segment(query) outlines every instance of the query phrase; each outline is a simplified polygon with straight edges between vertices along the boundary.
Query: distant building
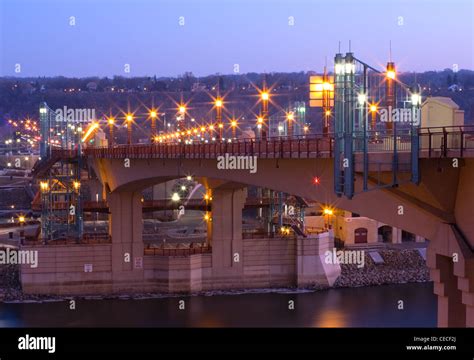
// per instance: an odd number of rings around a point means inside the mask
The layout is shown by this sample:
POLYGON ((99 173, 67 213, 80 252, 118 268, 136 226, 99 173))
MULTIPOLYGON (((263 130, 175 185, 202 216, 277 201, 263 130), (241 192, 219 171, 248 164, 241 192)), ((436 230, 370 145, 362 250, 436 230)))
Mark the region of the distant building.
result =
MULTIPOLYGON (((422 105, 421 108, 421 128, 433 128, 432 132, 436 132, 440 133, 444 130, 448 132, 457 131, 459 130, 458 126, 462 126, 465 124, 464 115, 464 110, 460 110, 459 106, 449 97, 428 97, 422 105)), ((421 137, 421 148, 425 149, 431 146, 431 149, 436 149, 441 150, 444 146, 442 136, 431 136, 431 144, 429 137, 425 135, 421 137)), ((449 148, 458 148, 460 145, 460 140, 459 136, 448 136, 447 140, 449 148)))
POLYGON ((460 110, 459 106, 449 97, 428 97, 421 106, 421 127, 441 127, 460 126, 464 125, 464 110, 460 110))

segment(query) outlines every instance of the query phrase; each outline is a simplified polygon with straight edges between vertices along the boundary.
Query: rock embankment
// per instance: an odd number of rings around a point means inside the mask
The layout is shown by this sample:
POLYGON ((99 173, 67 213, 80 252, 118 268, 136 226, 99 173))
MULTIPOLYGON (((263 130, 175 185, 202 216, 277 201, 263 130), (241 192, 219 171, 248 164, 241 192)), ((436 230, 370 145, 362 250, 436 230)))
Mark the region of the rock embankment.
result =
POLYGON ((380 250, 378 251, 384 261, 384 264, 375 264, 371 257, 366 253, 364 266, 360 268, 352 264, 341 264, 341 274, 334 284, 334 287, 352 287, 367 286, 387 284, 395 284, 413 282, 424 282, 429 281, 429 270, 424 259, 420 255, 417 250, 409 249, 411 250, 380 250))

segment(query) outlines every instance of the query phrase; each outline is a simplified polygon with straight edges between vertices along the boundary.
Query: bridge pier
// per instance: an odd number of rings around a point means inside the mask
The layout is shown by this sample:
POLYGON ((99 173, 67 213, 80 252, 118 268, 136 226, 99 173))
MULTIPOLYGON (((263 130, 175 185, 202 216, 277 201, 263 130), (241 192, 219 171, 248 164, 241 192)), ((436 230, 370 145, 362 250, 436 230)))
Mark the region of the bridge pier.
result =
POLYGON ((212 190, 212 217, 210 222, 212 253, 212 268, 213 282, 212 286, 216 288, 235 287, 243 286, 238 279, 243 276, 243 250, 242 227, 242 211, 244 207, 248 191, 244 188, 237 188, 225 189, 217 188, 212 190), (231 277, 233 281, 226 281, 230 279, 231 277))
POLYGON ((112 260, 111 264, 113 287, 113 291, 125 291, 132 290, 136 287, 140 287, 144 278, 143 265, 144 246, 142 236, 143 227, 142 222, 142 205, 140 192, 114 192, 108 194, 108 203, 110 211, 109 220, 109 231, 112 241, 111 250, 112 260))
POLYGON ((442 229, 438 232, 439 235, 437 240, 431 242, 428 251, 427 263, 431 270, 431 277, 434 282, 434 292, 438 297, 438 327, 474 327, 474 260, 469 249, 466 249, 456 233, 449 224, 445 224, 442 229), (444 245, 439 241, 444 238, 444 245))

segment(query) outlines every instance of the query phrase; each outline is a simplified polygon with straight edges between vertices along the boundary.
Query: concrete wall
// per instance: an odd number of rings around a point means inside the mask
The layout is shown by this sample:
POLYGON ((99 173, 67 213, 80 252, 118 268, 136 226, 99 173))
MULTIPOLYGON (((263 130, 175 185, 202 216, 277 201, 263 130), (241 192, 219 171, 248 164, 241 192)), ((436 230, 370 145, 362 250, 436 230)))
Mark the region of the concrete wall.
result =
POLYGON ((303 238, 243 239, 240 266, 233 271, 219 270, 219 264, 213 264, 213 254, 209 253, 186 256, 167 256, 149 255, 143 256, 142 270, 131 258, 131 267, 141 269, 140 273, 119 271, 113 271, 112 260, 112 245, 56 245, 23 247, 22 250, 38 250, 38 268, 31 268, 27 265, 21 265, 21 280, 24 292, 30 294, 71 295, 94 295, 99 294, 149 292, 178 293, 191 293, 210 290, 304 286, 315 284, 331 285, 340 273, 340 267, 324 263, 324 251, 333 249, 333 237, 326 234, 319 237, 303 238), (92 264, 92 272, 85 272, 85 264, 92 264), (124 276, 132 273, 137 276, 124 276))
POLYGON ((101 245, 65 245, 24 247, 20 250, 27 250, 38 251, 38 268, 32 268, 28 265, 21 265, 21 280, 24 293, 52 294, 80 294, 105 293, 112 292, 112 275, 111 244, 101 245), (92 272, 85 272, 85 264, 92 264, 92 272))

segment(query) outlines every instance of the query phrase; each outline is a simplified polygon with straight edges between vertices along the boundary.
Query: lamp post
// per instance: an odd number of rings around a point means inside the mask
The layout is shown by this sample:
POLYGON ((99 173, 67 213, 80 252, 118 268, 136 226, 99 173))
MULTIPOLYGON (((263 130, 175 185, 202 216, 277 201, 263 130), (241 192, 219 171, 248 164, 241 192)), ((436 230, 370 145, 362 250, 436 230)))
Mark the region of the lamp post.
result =
POLYGON ((262 109, 262 116, 263 122, 262 120, 260 129, 261 128, 260 133, 261 131, 262 138, 266 138, 266 127, 268 123, 268 110, 269 94, 264 87, 264 91, 261 93, 262 109))
MULTIPOLYGON (((183 125, 182 126, 184 129, 186 126, 185 120, 186 116, 186 106, 182 104, 179 107, 180 121, 183 125)), ((180 126, 178 126, 178 130, 180 131, 182 130, 180 126)))
POLYGON ((294 114, 293 112, 289 112, 286 117, 287 118, 288 128, 288 134, 286 134, 290 137, 293 136, 293 128, 294 114))
POLYGON ((376 139, 376 117, 378 108, 376 104, 372 104, 371 106, 370 104, 371 120, 371 131, 373 131, 373 135, 376 139))
POLYGON ((395 84, 396 75, 395 64, 392 62, 388 62, 386 69, 386 104, 388 111, 389 120, 386 124, 386 129, 390 131, 393 127, 391 116, 391 111, 395 106, 395 84))
POLYGON ((327 218, 326 227, 329 231, 330 227, 330 216, 334 213, 332 209, 328 208, 324 208, 323 212, 326 216, 327 218))
POLYGON ((149 115, 151 119, 151 137, 153 143, 155 137, 157 133, 156 128, 156 122, 158 115, 156 111, 155 110, 151 110, 153 111, 150 111, 149 115))
POLYGON ((261 116, 260 115, 257 119, 257 123, 258 135, 261 140, 262 137, 262 129, 264 121, 263 117, 261 116))
POLYGON ((222 113, 223 101, 218 97, 215 102, 216 114, 216 123, 219 129, 219 139, 222 139, 223 131, 222 117, 222 113))
POLYGON ((128 145, 131 145, 132 141, 132 131, 133 115, 129 114, 128 113, 126 117, 127 127, 128 139, 127 141, 128 145))
POLYGON ((110 145, 113 146, 114 138, 113 140, 114 134, 114 129, 115 119, 113 117, 109 117, 111 118, 108 118, 109 132, 110 141, 110 145))
POLYGON ((232 135, 232 136, 233 141, 236 137, 236 135, 237 121, 234 119, 232 119, 230 125, 231 125, 232 135))

